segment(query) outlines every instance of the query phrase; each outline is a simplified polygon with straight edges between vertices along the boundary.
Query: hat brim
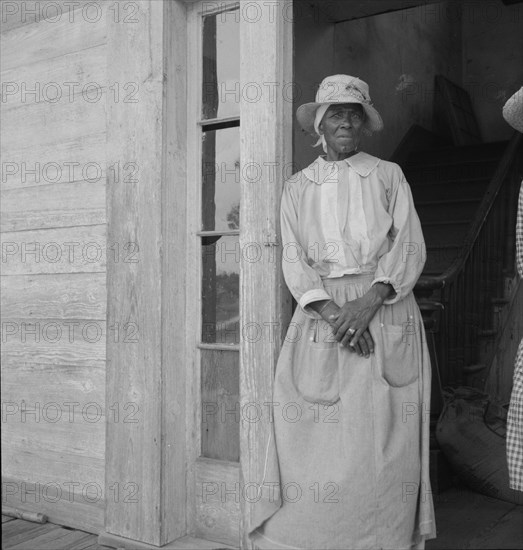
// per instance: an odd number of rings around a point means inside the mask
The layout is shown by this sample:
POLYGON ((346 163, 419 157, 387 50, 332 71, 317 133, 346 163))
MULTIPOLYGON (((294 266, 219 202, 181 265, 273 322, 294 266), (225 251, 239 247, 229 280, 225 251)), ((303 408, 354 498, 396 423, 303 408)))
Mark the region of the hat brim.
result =
MULTIPOLYGON (((307 132, 313 135, 318 135, 313 127, 317 109, 322 105, 331 105, 340 103, 338 102, 327 102, 323 103, 311 102, 301 105, 296 112, 296 118, 303 129, 307 132)), ((365 111, 367 116, 365 127, 372 132, 377 132, 383 130, 383 121, 379 113, 372 105, 356 101, 351 101, 351 103, 357 103, 361 105, 365 111)))
POLYGON ((508 123, 516 130, 523 133, 523 87, 512 96, 509 99, 505 104, 503 108, 503 116, 508 123))

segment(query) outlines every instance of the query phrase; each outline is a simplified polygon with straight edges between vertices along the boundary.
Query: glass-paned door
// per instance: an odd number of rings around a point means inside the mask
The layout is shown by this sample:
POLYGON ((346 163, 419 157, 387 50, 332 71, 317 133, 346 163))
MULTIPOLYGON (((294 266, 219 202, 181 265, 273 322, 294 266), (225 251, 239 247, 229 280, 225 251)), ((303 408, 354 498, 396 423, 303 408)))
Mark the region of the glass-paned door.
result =
POLYGON ((239 461, 239 292, 240 166, 239 100, 237 93, 239 86, 239 31, 238 8, 234 8, 202 16, 202 93, 200 126, 201 130, 201 228, 196 237, 201 250, 201 336, 200 340, 202 421, 201 428, 201 456, 224 460, 239 461))
POLYGON ((189 281, 186 296, 190 356, 188 360, 189 380, 193 383, 188 394, 188 408, 194 407, 189 445, 191 454, 195 508, 190 528, 199 536, 237 545, 240 503, 221 498, 221 486, 235 484, 239 478, 240 438, 239 352, 240 348, 240 250, 239 243, 241 218, 240 195, 240 34, 239 2, 196 2, 190 9, 188 33, 189 44, 188 105, 188 212, 189 224, 188 259, 189 281))

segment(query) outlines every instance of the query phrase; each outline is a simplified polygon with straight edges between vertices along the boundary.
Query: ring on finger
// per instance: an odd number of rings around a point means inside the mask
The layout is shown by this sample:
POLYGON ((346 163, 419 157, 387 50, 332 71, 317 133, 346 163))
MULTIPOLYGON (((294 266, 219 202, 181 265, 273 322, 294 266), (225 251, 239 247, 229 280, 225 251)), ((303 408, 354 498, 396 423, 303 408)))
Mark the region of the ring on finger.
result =
POLYGON ((355 334, 356 332, 356 330, 352 328, 349 328, 348 331, 351 336, 355 334))

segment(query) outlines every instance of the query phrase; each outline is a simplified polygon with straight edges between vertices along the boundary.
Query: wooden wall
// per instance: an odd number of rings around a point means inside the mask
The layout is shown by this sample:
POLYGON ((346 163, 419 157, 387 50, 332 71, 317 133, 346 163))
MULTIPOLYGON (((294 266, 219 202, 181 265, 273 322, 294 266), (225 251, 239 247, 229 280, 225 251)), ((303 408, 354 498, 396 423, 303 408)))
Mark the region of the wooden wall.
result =
MULTIPOLYGON (((104 496, 106 313, 106 226, 105 187, 106 101, 107 87, 106 64, 106 18, 117 16, 102 2, 94 2, 88 10, 83 1, 70 3, 79 8, 71 12, 64 2, 54 2, 62 11, 48 11, 49 21, 28 13, 6 13, 1 35, 1 76, 4 92, 1 105, 2 163, 1 201, 2 275, 2 427, 4 504, 47 514, 52 521, 97 533, 103 526, 104 496)), ((111 414, 127 415, 122 403, 115 406, 111 414)), ((22 2, 26 7, 44 8, 48 3, 22 2)), ((123 332, 113 329, 109 336, 123 338, 123 332)), ((108 259, 115 262, 116 247, 111 248, 108 259)), ((124 252, 120 243, 120 262, 124 252)))
MULTIPOLYGON (((294 110, 302 103, 313 101, 319 84, 328 75, 343 73, 359 77, 369 84, 371 99, 384 120, 384 131, 363 139, 361 149, 380 158, 389 158, 412 124, 420 124, 430 129, 432 125, 432 110, 435 74, 443 74, 454 81, 461 82, 461 53, 460 28, 456 20, 430 16, 431 12, 445 9, 449 1, 430 6, 421 6, 333 24, 319 17, 313 6, 302 6, 295 21, 295 78, 296 90, 294 110)), ((296 121, 294 128, 294 163, 299 170, 324 153, 321 147, 312 147, 316 140, 304 133, 296 121)), ((329 3, 331 9, 347 15, 351 12, 350 3, 339 0, 329 3)), ((351 10, 355 15, 360 8, 355 4, 351 10)))

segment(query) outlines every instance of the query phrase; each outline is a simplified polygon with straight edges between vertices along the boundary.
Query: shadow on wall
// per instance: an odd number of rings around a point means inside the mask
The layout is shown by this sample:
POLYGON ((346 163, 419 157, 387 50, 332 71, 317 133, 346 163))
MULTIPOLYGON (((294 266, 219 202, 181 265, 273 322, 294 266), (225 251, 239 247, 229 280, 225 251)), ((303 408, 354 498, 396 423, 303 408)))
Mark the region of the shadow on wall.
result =
MULTIPOLYGON (((441 74, 469 91, 484 141, 490 142, 509 138, 511 132, 501 116, 501 108, 507 98, 523 84, 523 3, 505 7, 501 2, 468 2, 460 4, 446 1, 424 6, 336 23, 319 21, 316 12, 301 9, 300 16, 295 19, 295 80, 297 87, 294 110, 302 103, 313 100, 318 85, 327 74, 343 73, 358 76, 369 83, 372 101, 384 119, 385 130, 363 141, 361 149, 382 158, 389 158, 413 123, 431 129, 432 123, 435 74, 441 74)), ((307 136, 295 121, 294 134, 294 159, 297 169, 301 169, 324 152, 319 148, 312 148, 315 138, 307 136)))

